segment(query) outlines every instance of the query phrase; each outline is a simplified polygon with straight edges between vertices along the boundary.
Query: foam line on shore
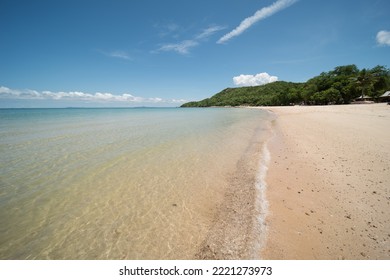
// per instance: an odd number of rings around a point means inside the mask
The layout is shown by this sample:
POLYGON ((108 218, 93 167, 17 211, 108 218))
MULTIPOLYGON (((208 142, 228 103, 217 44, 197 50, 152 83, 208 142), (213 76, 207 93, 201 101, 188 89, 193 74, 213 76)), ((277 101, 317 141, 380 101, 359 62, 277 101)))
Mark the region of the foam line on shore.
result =
POLYGON ((267 227, 266 220, 269 213, 269 203, 266 196, 267 188, 267 173, 271 158, 271 154, 268 145, 269 141, 275 136, 274 129, 274 123, 277 117, 277 115, 273 111, 266 109, 262 109, 269 113, 271 117, 269 128, 270 134, 263 144, 260 157, 258 171, 256 178, 255 186, 257 194, 256 203, 256 209, 258 214, 257 218, 258 236, 256 243, 254 244, 254 248, 253 259, 261 259, 261 253, 265 246, 266 245, 268 228, 267 227))
POLYGON ((260 235, 258 241, 256 245, 256 252, 255 258, 259 258, 260 252, 266 243, 267 233, 266 219, 268 212, 269 204, 266 197, 267 184, 266 181, 266 176, 271 156, 266 142, 264 144, 260 161, 259 171, 257 176, 256 185, 256 189, 258 193, 257 199, 258 223, 260 235))

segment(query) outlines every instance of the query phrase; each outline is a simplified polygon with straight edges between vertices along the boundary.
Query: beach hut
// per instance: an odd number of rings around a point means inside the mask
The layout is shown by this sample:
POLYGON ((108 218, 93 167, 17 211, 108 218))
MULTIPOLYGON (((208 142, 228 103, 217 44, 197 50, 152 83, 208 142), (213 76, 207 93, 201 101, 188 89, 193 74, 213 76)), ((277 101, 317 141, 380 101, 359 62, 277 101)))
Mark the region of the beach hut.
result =
POLYGON ((374 103, 373 98, 372 98, 368 96, 363 96, 363 95, 355 99, 352 103, 353 104, 369 104, 374 103))
POLYGON ((355 99, 355 101, 372 101, 373 99, 374 98, 367 96, 363 96, 363 95, 355 99))
POLYGON ((390 91, 386 91, 384 94, 379 97, 380 102, 390 102, 390 91))

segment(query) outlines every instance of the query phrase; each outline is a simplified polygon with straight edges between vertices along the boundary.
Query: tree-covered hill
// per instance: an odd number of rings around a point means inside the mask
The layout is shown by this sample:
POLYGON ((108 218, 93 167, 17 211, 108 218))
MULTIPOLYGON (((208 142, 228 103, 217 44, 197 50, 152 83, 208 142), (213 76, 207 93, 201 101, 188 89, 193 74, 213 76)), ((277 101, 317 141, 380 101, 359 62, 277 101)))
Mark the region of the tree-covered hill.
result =
POLYGON ((359 97, 372 97, 374 100, 386 91, 390 89, 390 70, 383 66, 377 66, 371 69, 365 69, 359 70, 356 65, 337 66, 334 70, 328 72, 324 72, 304 83, 296 83, 280 81, 260 86, 232 88, 227 88, 211 97, 197 102, 191 102, 183 104, 182 107, 199 107, 222 106, 238 106, 242 105, 251 106, 277 106, 303 103, 313 105, 340 104, 347 104, 359 97))

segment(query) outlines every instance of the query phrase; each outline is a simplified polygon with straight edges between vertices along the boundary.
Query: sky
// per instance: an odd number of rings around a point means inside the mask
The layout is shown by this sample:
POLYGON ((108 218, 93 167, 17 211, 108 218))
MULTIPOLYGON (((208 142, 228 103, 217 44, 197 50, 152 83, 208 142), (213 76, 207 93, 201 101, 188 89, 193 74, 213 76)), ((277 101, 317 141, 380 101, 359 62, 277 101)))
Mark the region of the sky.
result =
POLYGON ((379 64, 390 68, 390 1, 382 0, 180 0, 0 0, 0 108, 21 107, 96 107, 180 106, 184 102, 204 99, 228 87, 251 86, 277 81, 303 82, 321 73, 342 65, 355 64, 360 68, 372 68, 379 64))

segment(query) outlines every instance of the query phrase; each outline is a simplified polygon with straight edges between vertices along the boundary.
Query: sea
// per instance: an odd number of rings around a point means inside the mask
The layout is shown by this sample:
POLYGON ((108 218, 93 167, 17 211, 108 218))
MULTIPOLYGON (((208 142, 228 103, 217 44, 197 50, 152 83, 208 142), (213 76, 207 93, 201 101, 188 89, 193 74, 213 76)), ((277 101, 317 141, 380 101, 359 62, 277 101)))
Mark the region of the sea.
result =
MULTIPOLYGON (((216 220, 240 161, 248 154, 248 147, 255 145, 264 152, 269 138, 272 118, 269 112, 255 108, 66 108, 61 109, 0 109, 0 259, 57 259, 61 260, 152 259, 193 259, 216 220)), ((264 187, 265 153, 253 154, 257 166, 251 168, 250 172, 257 173, 257 206, 264 215, 265 207, 264 187)), ((255 239, 260 240, 264 232, 254 230, 255 239)), ((260 215, 257 222, 262 223, 260 215)))

